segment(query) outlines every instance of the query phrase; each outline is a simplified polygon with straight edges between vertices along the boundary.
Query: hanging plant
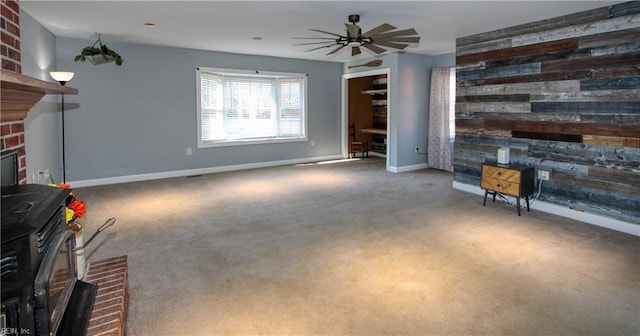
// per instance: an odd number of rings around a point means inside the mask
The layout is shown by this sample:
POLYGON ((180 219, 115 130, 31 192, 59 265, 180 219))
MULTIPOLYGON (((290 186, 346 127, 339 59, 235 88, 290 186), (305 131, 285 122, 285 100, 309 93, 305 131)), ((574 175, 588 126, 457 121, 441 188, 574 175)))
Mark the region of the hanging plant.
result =
POLYGON ((117 66, 121 66, 123 62, 122 57, 118 53, 111 49, 101 42, 101 34, 97 34, 99 39, 91 46, 86 47, 82 49, 80 54, 74 57, 74 62, 84 62, 87 60, 95 65, 111 62, 115 62, 117 66))

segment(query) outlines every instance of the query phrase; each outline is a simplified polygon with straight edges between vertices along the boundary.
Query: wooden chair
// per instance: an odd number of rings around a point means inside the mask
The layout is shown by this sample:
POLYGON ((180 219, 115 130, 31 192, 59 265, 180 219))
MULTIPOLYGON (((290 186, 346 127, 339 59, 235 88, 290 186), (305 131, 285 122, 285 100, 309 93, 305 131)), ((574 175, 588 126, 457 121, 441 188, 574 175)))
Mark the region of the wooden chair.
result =
POLYGON ((368 141, 360 142, 362 141, 356 141, 356 135, 355 122, 349 125, 351 141, 350 146, 350 158, 355 158, 355 153, 361 153, 361 159, 365 159, 365 154, 368 159, 368 141))

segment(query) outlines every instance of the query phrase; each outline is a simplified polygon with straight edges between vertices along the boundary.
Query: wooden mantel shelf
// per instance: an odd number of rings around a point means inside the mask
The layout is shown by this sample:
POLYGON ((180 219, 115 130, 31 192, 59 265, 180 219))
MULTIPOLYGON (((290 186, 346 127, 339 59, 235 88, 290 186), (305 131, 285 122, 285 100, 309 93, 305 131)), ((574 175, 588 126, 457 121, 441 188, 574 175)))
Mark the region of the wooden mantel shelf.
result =
POLYGON ((78 94, 78 90, 74 88, 63 86, 57 83, 44 81, 17 73, 5 70, 1 70, 0 74, 1 84, 1 98, 0 103, 1 121, 8 121, 21 120, 25 118, 29 110, 46 94, 65 94, 74 95, 78 94))

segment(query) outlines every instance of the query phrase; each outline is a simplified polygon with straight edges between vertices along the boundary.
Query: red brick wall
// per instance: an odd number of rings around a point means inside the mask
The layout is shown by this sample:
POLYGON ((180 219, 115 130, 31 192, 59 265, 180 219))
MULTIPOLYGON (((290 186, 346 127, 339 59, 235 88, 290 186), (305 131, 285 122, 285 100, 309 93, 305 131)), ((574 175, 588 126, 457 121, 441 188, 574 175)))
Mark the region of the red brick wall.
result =
POLYGON ((19 10, 19 3, 15 0, 1 0, 1 9, 0 30, 1 44, 0 48, 2 64, 2 69, 11 71, 21 73, 20 35, 19 10))
MULTIPOLYGON (((1 0, 0 9, 0 36, 1 40, 0 47, 2 66, 3 70, 21 73, 20 35, 19 14, 19 4, 17 0, 1 0)), ((24 139, 24 125, 23 121, 0 122, 0 144, 1 150, 6 150, 13 149, 18 150, 19 164, 19 181, 22 185, 27 182, 26 175, 26 159, 24 139)))

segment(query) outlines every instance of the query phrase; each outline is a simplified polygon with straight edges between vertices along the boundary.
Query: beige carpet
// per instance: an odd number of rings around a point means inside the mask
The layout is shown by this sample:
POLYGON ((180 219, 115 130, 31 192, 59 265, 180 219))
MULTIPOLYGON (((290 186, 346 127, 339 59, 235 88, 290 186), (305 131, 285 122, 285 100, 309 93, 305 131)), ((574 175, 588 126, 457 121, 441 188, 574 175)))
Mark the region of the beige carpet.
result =
POLYGON ((482 197, 453 190, 451 173, 429 170, 395 174, 385 172, 383 160, 373 159, 322 165, 301 165, 98 187, 76 189, 76 195, 88 204, 88 217, 84 222, 88 235, 111 215, 119 220, 89 248, 90 260, 128 254, 130 295, 128 335, 546 335, 640 335, 640 238, 536 211, 517 216, 515 210, 497 202, 482 206, 482 197))

